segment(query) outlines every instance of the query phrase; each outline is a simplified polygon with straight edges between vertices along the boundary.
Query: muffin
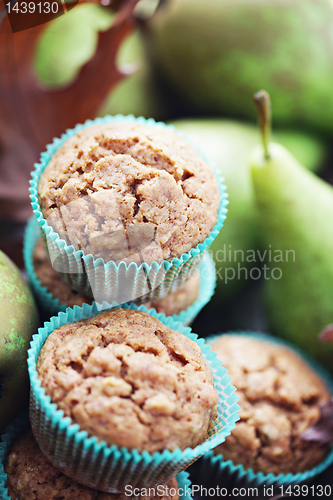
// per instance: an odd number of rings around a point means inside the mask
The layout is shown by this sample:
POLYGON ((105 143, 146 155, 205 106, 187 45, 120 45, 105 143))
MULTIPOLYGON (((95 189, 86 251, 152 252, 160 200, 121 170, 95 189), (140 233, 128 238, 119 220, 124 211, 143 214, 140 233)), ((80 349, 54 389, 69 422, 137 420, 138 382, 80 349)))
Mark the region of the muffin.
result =
MULTIPOLYGON (((123 493, 116 494, 100 492, 82 485, 65 475, 53 466, 42 453, 30 430, 15 441, 6 460, 4 469, 7 476, 7 484, 8 494, 12 500, 117 500, 124 500, 133 496, 123 493)), ((178 500, 179 496, 177 493, 178 486, 176 478, 172 478, 168 484, 163 487, 159 486, 160 495, 156 487, 156 496, 140 496, 138 498, 154 500, 158 498, 162 500, 178 500)))
POLYGON ((217 454, 222 454, 224 461, 231 460, 234 465, 241 464, 247 469, 251 469, 256 473, 260 472, 278 474, 296 473, 308 470, 320 463, 327 455, 330 448, 314 442, 308 442, 302 439, 302 433, 316 422, 320 416, 320 404, 330 399, 329 390, 319 375, 296 352, 282 344, 259 337, 233 334, 233 335, 224 334, 210 341, 213 350, 223 362, 238 389, 239 403, 241 408, 239 421, 229 437, 213 451, 217 454))
POLYGON ((171 329, 157 319, 142 311, 127 309, 112 309, 88 319, 62 326, 54 330, 45 341, 37 362, 38 379, 53 403, 84 430, 109 444, 152 453, 157 451, 193 448, 206 439, 217 414, 218 395, 214 387, 212 372, 203 357, 199 346, 183 334, 171 329))
POLYGON ((143 124, 136 121, 115 121, 101 125, 96 125, 85 128, 67 140, 56 152, 40 177, 38 195, 42 213, 47 222, 59 236, 76 249, 105 261, 150 263, 154 261, 170 260, 187 252, 205 240, 212 231, 217 221, 220 202, 219 186, 215 174, 194 148, 187 143, 179 134, 170 128, 143 124))
POLYGON ((124 304, 121 313, 123 330, 113 316, 118 309, 113 309, 98 315, 98 306, 94 303, 82 307, 68 308, 44 324, 34 336, 28 354, 28 368, 31 387, 29 414, 34 435, 42 451, 56 468, 86 486, 108 492, 115 488, 122 491, 128 484, 143 487, 165 484, 199 458, 223 442, 233 429, 238 418, 238 398, 226 370, 206 342, 174 318, 140 306, 124 304), (115 441, 127 447, 107 443, 105 420, 114 422, 120 431, 126 431, 126 436, 115 436, 115 441), (94 429, 84 429, 60 407, 61 401, 71 412, 78 401, 76 394, 80 399, 77 414, 94 429), (132 427, 127 433, 127 423, 132 420, 148 438, 133 435, 132 427), (44 374, 39 374, 43 348, 51 338, 44 355, 50 358, 49 371, 46 360, 43 364, 44 374), (145 449, 141 451, 134 446, 140 446, 143 440, 150 450, 169 445, 172 450, 165 448, 152 453, 145 449), (101 341, 96 351, 92 341, 85 338, 84 331, 96 332, 90 335, 95 342, 101 341), (123 342, 105 346, 111 336, 115 340, 123 338, 123 342), (85 368, 96 376, 88 378, 82 368, 84 362, 88 362, 85 368), (185 440, 196 446, 181 449, 182 443, 186 446, 185 440), (62 341, 57 333, 53 342, 52 334, 59 331, 63 333, 62 341), (101 425, 104 430, 102 437, 96 435, 101 425), (197 445, 198 439, 197 432, 205 439, 197 445), (76 393, 71 392, 76 384, 78 388, 76 393), (107 377, 98 375, 104 370, 107 377), (146 313, 134 317, 135 312, 146 313), (119 358, 112 365, 116 353, 119 358), (54 394, 59 404, 52 401, 54 394), (111 391, 111 398, 104 398, 111 391), (94 325, 96 318, 100 328, 94 325), (159 322, 151 322, 155 317, 159 322), (95 398, 97 406, 91 402, 95 398))
MULTIPOLYGON (((75 305, 82 306, 83 303, 92 304, 92 298, 84 295, 76 291, 67 283, 66 283, 54 269, 49 259, 43 243, 40 239, 35 248, 33 255, 33 265, 36 275, 42 286, 46 288, 52 295, 55 299, 59 299, 59 304, 64 304, 68 307, 72 307, 75 305)), ((171 293, 162 299, 143 302, 147 308, 154 308, 159 312, 169 315, 178 314, 189 307, 198 298, 200 286, 200 272, 195 272, 179 289, 171 293)))

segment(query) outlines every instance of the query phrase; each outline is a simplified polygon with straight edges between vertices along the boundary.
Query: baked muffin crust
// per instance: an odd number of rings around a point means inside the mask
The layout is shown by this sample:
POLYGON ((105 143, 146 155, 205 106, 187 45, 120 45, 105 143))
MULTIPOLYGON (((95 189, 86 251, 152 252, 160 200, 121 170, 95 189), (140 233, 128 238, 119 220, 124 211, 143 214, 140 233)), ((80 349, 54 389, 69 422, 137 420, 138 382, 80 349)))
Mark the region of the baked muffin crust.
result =
POLYGON ((168 260, 180 256, 203 241, 211 232, 216 222, 220 199, 217 179, 209 166, 193 148, 174 131, 146 125, 119 122, 87 128, 67 140, 54 156, 41 176, 38 191, 42 213, 54 230, 70 244, 86 253, 108 260, 131 262, 143 257, 146 262, 168 260))
POLYGON ((152 452, 178 448, 194 447, 205 440, 216 416, 218 398, 210 368, 202 356, 199 346, 184 335, 172 330, 156 319, 141 311, 118 309, 104 312, 92 318, 60 327, 50 334, 41 351, 37 364, 37 371, 43 387, 54 403, 85 430, 110 444, 152 452))
MULTIPOLYGON (((8 477, 7 482, 8 494, 12 500, 125 500, 132 497, 124 494, 114 494, 101 492, 87 487, 80 484, 59 471, 48 461, 39 448, 35 440, 31 431, 29 431, 18 439, 14 443, 5 463, 5 471, 8 477)), ((163 489, 166 495, 150 496, 139 496, 143 500, 157 500, 157 498, 163 500, 179 500, 178 494, 172 496, 167 493, 173 493, 173 488, 178 488, 177 481, 175 477, 167 484, 168 488, 163 489)))
POLYGON ((252 468, 255 472, 274 473, 296 473, 310 469, 322 461, 328 452, 329 447, 302 440, 301 434, 318 420, 320 416, 319 405, 330 398, 329 393, 323 381, 299 355, 287 347, 261 339, 239 335, 223 335, 211 342, 212 348, 223 362, 236 387, 240 408, 240 420, 226 441, 215 448, 215 452, 222 454, 225 460, 231 459, 234 464, 243 464, 245 469, 252 468))

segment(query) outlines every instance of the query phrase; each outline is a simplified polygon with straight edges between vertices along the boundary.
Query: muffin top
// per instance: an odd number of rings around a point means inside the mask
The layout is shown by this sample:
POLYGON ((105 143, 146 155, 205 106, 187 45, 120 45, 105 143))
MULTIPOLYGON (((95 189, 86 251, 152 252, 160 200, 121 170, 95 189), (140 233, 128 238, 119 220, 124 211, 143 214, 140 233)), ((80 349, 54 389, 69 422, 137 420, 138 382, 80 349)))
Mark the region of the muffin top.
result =
MULTIPOLYGON (((12 447, 5 464, 5 471, 7 474, 7 482, 8 494, 12 500, 115 500, 123 500, 131 498, 129 495, 105 493, 97 491, 82 485, 65 475, 54 467, 43 454, 39 448, 35 440, 31 430, 16 440, 12 447)), ((178 487, 176 478, 173 478, 164 488, 160 488, 162 495, 150 496, 140 496, 139 498, 145 499, 178 500, 178 494, 172 496, 173 489, 178 487)))
POLYGON ((202 354, 198 345, 179 332, 172 330, 151 315, 135 310, 116 309, 106 311, 92 318, 60 327, 50 334, 41 351, 37 364, 37 369, 42 386, 53 402, 84 430, 111 445, 152 452, 178 448, 194 447, 205 440, 216 416, 216 407, 218 400, 211 371, 202 354))
POLYGON ((328 446, 321 446, 315 442, 305 442, 300 435, 320 418, 319 405, 330 398, 329 393, 323 381, 299 355, 287 347, 266 340, 238 335, 222 335, 211 344, 231 376, 239 397, 240 413, 240 420, 226 441, 214 450, 223 455, 225 460, 231 459, 234 464, 243 464, 245 469, 252 468, 255 472, 274 473, 296 473, 310 469, 323 460, 329 450, 328 446))
MULTIPOLYGON (((72 289, 70 285, 64 281, 52 266, 44 246, 43 242, 39 240, 34 250, 33 259, 34 269, 37 276, 41 283, 54 297, 59 299, 60 304, 65 304, 69 307, 76 305, 81 306, 85 303, 92 304, 92 299, 72 289)), ((158 312, 162 312, 167 315, 179 314, 181 311, 186 309, 198 298, 200 286, 200 272, 194 272, 192 276, 176 291, 159 300, 151 300, 142 302, 148 308, 154 307, 158 312)))
POLYGON ((105 261, 146 262, 170 260, 195 247, 209 235, 216 223, 220 199, 218 183, 212 170, 195 149, 173 130, 127 122, 118 122, 86 128, 66 141, 55 154, 42 174, 38 189, 41 210, 49 225, 69 244, 97 258, 102 257, 105 261))

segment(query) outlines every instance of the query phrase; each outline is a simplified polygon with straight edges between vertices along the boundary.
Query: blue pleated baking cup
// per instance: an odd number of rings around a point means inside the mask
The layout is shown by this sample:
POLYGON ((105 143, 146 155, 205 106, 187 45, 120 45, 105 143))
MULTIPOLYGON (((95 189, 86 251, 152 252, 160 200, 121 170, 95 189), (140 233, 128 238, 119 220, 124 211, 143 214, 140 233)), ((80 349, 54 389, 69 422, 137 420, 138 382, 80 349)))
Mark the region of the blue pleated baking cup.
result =
MULTIPOLYGON (((153 310, 148 312, 169 327, 182 333, 198 344, 213 374, 215 388, 219 396, 217 408, 217 417, 209 431, 207 439, 195 448, 177 449, 173 451, 166 450, 151 454, 147 451, 139 452, 134 449, 120 448, 114 445, 110 446, 105 442, 99 442, 96 437, 90 436, 68 417, 64 417, 64 412, 58 408, 45 393, 37 374, 36 363, 43 344, 52 331, 62 325, 92 317, 99 312, 95 303, 91 306, 85 304, 81 307, 76 306, 72 309, 68 308, 66 313, 61 312, 44 325, 33 338, 28 355, 28 368, 31 386, 30 401, 30 420, 35 437, 42 451, 55 466, 67 475, 88 486, 105 491, 112 489, 123 490, 127 484, 137 487, 164 484, 199 458, 225 440, 235 426, 238 416, 239 407, 237 403, 238 399, 226 370, 209 345, 181 323, 153 310)), ((147 311, 143 305, 137 306, 133 304, 124 308, 147 311)))
MULTIPOLYGON (((240 464, 236 465, 230 460, 225 461, 222 454, 215 455, 213 451, 208 452, 205 456, 201 458, 200 463, 196 464, 199 478, 210 483, 220 484, 227 488, 232 487, 258 488, 260 493, 264 494, 264 489, 273 486, 273 490, 275 495, 281 494, 280 487, 309 482, 313 478, 321 473, 329 467, 333 462, 333 448, 324 460, 316 466, 304 472, 283 474, 276 475, 272 473, 266 474, 261 472, 255 473, 252 468, 246 469, 240 464)), ((316 373, 323 379, 332 394, 333 394, 333 383, 332 379, 325 369, 320 366, 315 361, 302 351, 286 341, 267 334, 252 332, 227 332, 223 334, 211 336, 206 339, 207 342, 212 342, 222 335, 241 335, 260 339, 283 346, 290 348, 311 366, 316 373)))
MULTIPOLYGON (((14 500, 8 495, 7 488, 7 475, 4 469, 5 462, 12 446, 17 438, 30 428, 30 424, 28 416, 28 412, 26 412, 17 418, 10 424, 5 429, 0 442, 0 498, 3 500, 14 500)), ((179 496, 181 500, 191 500, 191 483, 188 472, 182 471, 176 476, 178 487, 179 496)))
MULTIPOLYGON (((68 304, 60 303, 59 299, 53 296, 52 292, 42 285, 35 272, 33 260, 33 256, 35 248, 41 236, 39 225, 34 215, 29 220, 26 226, 24 236, 23 252, 25 268, 38 303, 44 315, 50 317, 66 310, 68 304)), ((216 279, 215 264, 209 253, 205 252, 198 269, 200 273, 200 284, 198 298, 186 309, 172 316, 175 321, 180 321, 185 325, 189 325, 195 318, 201 310, 209 301, 214 293, 216 285, 216 279)))
POLYGON ((181 286, 189 276, 191 272, 199 263, 203 253, 210 245, 216 237, 223 225, 227 211, 226 207, 228 203, 227 199, 226 188, 220 175, 216 169, 200 150, 201 155, 211 167, 215 174, 218 181, 221 200, 216 224, 209 236, 194 248, 171 261, 153 262, 149 264, 144 262, 138 266, 135 262, 128 265, 124 262, 116 263, 112 261, 106 262, 101 258, 95 259, 92 254, 85 255, 82 250, 76 250, 72 245, 68 245, 52 228, 43 217, 38 198, 38 186, 41 175, 55 153, 67 139, 87 127, 115 122, 129 122, 173 130, 187 140, 194 148, 199 149, 172 125, 167 125, 161 122, 156 122, 152 119, 136 118, 132 115, 127 116, 115 115, 87 121, 83 124, 79 124, 73 129, 68 130, 59 138, 55 138, 52 144, 47 145, 47 151, 41 154, 40 163, 35 164, 35 170, 31 173, 30 188, 30 195, 33 211, 41 228, 52 262, 57 262, 58 269, 67 271, 61 275, 74 289, 85 295, 93 297, 96 302, 106 302, 120 304, 135 300, 140 297, 144 300, 157 300, 164 297, 181 286))

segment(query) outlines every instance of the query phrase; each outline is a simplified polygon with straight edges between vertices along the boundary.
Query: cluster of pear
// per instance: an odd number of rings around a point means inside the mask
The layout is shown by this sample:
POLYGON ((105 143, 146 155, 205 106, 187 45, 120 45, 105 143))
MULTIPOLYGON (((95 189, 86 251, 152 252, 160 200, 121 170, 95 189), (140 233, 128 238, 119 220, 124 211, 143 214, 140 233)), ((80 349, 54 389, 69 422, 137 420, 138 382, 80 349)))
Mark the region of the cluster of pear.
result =
MULTIPOLYGON (((217 166, 226 180, 229 196, 229 212, 224 228, 212 247, 218 270, 223 267, 224 271, 218 277, 218 295, 221 301, 234 297, 245 284, 245 270, 237 277, 238 266, 254 269, 253 259, 246 257, 256 254, 261 266, 273 264, 278 270, 263 281, 263 293, 270 330, 295 342, 329 366, 332 350, 318 340, 318 332, 333 320, 333 188, 315 175, 326 159, 327 149, 322 140, 309 134, 309 129, 326 137, 333 129, 333 94, 331 90, 331 76, 333 69, 333 6, 331 0, 253 0, 249 1, 239 0, 171 0, 160 5, 154 16, 127 40, 120 52, 118 60, 120 65, 140 61, 139 70, 128 77, 111 93, 99 114, 129 113, 171 121, 200 147, 217 166), (267 147, 270 154, 257 151, 250 168, 251 151, 260 139, 255 123, 255 108, 251 99, 253 92, 263 87, 270 92, 274 108, 274 124, 288 128, 274 132, 273 140, 284 145, 287 150, 272 143, 267 147), (251 118, 251 123, 235 122, 236 117, 251 118), (201 118, 180 119, 187 115, 201 118), (212 114, 221 118, 206 118, 212 114)), ((64 84, 74 77, 80 65, 90 57, 96 44, 96 32, 111 25, 113 17, 98 5, 80 5, 68 15, 57 19, 42 40, 36 55, 36 67, 40 77, 51 86, 64 84), (50 58, 50 46, 57 47, 57 54, 50 58), (81 36, 80 44, 73 43, 74 36, 81 36), (62 48, 65 59, 59 65, 62 48)))

